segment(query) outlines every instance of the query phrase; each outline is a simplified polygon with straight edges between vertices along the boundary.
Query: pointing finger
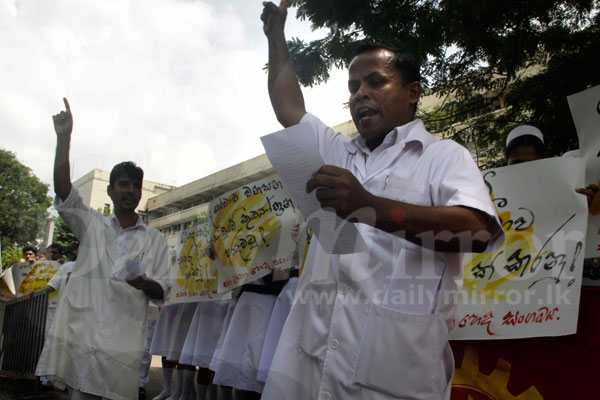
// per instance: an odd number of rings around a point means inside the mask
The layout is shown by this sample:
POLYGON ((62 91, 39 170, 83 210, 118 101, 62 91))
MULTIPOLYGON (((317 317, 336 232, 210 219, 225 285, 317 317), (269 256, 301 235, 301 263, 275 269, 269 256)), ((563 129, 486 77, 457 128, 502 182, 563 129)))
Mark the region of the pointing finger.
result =
POLYGON ((65 104, 66 111, 70 113, 71 112, 70 107, 68 101, 65 96, 65 98, 63 98, 64 106, 65 104))

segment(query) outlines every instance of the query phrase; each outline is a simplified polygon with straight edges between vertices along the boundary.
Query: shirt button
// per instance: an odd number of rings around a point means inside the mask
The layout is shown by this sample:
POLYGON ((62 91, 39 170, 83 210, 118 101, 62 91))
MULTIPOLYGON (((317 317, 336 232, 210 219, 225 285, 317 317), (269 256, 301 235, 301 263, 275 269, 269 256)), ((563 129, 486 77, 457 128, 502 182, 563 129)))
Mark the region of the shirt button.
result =
POLYGON ((348 286, 344 284, 340 284, 338 289, 340 294, 345 295, 348 291, 348 286))
POLYGON ((103 323, 99 323, 98 326, 99 329, 103 329, 104 328, 104 324, 103 323))
POLYGON ((321 397, 322 399, 323 400, 330 400, 331 398, 331 394, 327 392, 324 392, 321 397))
POLYGON ((339 346, 340 344, 338 340, 336 339, 332 339, 330 343, 330 348, 334 350, 336 350, 339 346))

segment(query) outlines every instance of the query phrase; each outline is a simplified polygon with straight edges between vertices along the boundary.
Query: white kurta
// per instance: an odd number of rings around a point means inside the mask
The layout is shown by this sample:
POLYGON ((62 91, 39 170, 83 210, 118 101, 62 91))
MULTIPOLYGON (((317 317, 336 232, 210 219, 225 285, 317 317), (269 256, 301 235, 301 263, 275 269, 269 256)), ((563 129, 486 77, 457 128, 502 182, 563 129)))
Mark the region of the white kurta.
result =
POLYGON ((146 324, 148 300, 146 295, 125 282, 115 278, 116 272, 123 268, 125 260, 138 260, 148 265, 146 275, 160 284, 166 294, 169 287, 170 264, 166 242, 158 231, 144 225, 139 217, 137 226, 120 231, 114 225, 115 216, 104 217, 84 204, 75 187, 64 202, 57 199, 54 206, 80 241, 79 255, 68 283, 64 289, 57 311, 38 364, 36 375, 45 376, 59 388, 63 388, 67 385, 82 392, 113 399, 123 400, 136 398, 141 358, 146 338, 146 324), (127 235, 126 246, 117 246, 117 234, 127 235))
MULTIPOLYGON (((455 310, 457 298, 447 294, 457 294, 462 284, 461 255, 434 252, 364 224, 355 224, 366 244, 362 251, 345 255, 327 255, 314 235, 290 314, 285 325, 262 396, 263 400, 340 399, 381 400, 390 399, 443 399, 449 395, 453 366, 452 354, 447 342, 449 326, 455 310)), ((378 196, 424 206, 465 206, 481 210, 494 218, 495 226, 488 250, 501 245, 504 236, 481 175, 467 150, 452 141, 437 139, 426 131, 421 121, 413 121, 389 133, 382 144, 373 151, 369 150, 362 137, 351 139, 333 131, 312 115, 306 114, 301 121, 314 135, 325 163, 348 169, 368 191, 378 196)))
POLYGON ((180 307, 181 307, 182 303, 164 305, 160 310, 155 329, 150 349, 150 355, 165 356, 168 354, 171 342, 171 336, 173 331, 180 307))
POLYGON ((60 291, 64 288, 74 267, 75 262, 68 262, 63 264, 51 279, 46 286, 53 288, 56 293, 57 297, 49 302, 47 310, 46 318, 45 335, 47 336, 54 319, 56 308, 62 294, 60 291))
POLYGON ((47 284, 48 287, 52 287, 55 291, 60 292, 64 288, 75 265, 75 262, 67 262, 61 266, 55 274, 47 284))
POLYGON ((267 377, 271 366, 276 349, 280 339, 283 327, 291 309, 292 302, 299 280, 297 277, 292 277, 284 286, 276 301, 269 321, 261 354, 257 376, 258 381, 266 382, 267 377))
POLYGON ((233 312, 218 356, 219 361, 215 368, 214 384, 233 387, 237 389, 258 392, 262 391, 264 383, 257 380, 258 368, 268 324, 276 298, 274 295, 269 295, 250 292, 242 292, 233 312))
POLYGON ((186 338, 198 303, 194 302, 190 302, 186 303, 182 303, 178 309, 177 317, 175 318, 173 326, 171 327, 170 338, 170 342, 167 353, 165 355, 166 359, 172 361, 179 361, 184 344, 186 338))
POLYGON ((237 295, 228 302, 227 310, 217 345, 214 352, 208 368, 212 370, 212 371, 216 371, 221 361, 221 354, 229 326, 236 306, 238 301, 237 295))
POLYGON ((203 368, 208 368, 218 344, 230 301, 226 300, 223 301, 215 301, 199 302, 196 309, 186 337, 179 362, 183 364, 194 365, 203 368))

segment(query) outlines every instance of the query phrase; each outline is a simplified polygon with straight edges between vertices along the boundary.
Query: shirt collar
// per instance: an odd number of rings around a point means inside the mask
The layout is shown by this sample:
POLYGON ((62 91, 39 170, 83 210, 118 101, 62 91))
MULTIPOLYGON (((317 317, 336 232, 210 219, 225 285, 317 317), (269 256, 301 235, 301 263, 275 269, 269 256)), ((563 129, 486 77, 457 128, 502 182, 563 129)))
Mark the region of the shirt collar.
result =
MULTIPOLYGON (((403 143, 414 143, 419 146, 419 151, 422 152, 424 148, 436 140, 434 136, 429 133, 420 119, 416 119, 404 125, 397 127, 386 135, 380 147, 385 148, 391 147, 403 143)), ((370 155, 371 151, 367 145, 366 141, 363 136, 358 135, 358 136, 345 143, 346 149, 348 152, 353 154, 359 151, 370 155)))
MULTIPOLYGON (((109 217, 108 216, 108 220, 112 227, 118 230, 124 230, 121 226, 119 221, 113 211, 109 217)), ((145 223, 143 222, 143 218, 138 214, 137 213, 138 217, 136 223, 133 227, 129 228, 136 229, 141 226, 143 228, 145 227, 145 223)))

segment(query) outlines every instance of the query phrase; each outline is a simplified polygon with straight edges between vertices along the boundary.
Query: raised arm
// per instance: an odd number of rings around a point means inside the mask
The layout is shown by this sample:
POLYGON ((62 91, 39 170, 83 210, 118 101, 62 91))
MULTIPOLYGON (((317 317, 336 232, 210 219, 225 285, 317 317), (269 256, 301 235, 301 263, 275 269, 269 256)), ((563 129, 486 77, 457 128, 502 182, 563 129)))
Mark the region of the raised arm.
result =
POLYGON ((70 171, 69 155, 70 147, 70 143, 73 124, 72 116, 69 104, 66 98, 63 98, 66 110, 59 113, 53 116, 54 127, 57 137, 57 143, 54 167, 54 189, 59 198, 64 201, 68 196, 71 190, 70 171))
POLYGON ((285 38, 284 29, 287 12, 287 0, 281 0, 279 7, 271 2, 263 2, 264 8, 260 19, 264 22, 263 30, 268 39, 269 53, 268 78, 268 89, 272 106, 278 120, 285 128, 297 124, 306 113, 303 96, 294 70, 291 64, 288 46, 285 38))

